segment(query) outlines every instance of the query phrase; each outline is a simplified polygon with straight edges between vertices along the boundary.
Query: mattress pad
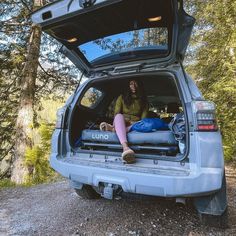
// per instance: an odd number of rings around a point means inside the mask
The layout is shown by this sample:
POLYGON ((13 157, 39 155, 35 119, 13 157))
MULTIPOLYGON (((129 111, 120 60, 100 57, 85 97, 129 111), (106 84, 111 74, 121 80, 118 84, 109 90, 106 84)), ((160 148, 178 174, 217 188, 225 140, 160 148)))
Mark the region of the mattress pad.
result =
MULTIPOLYGON (((128 133, 127 135, 128 141, 130 144, 137 145, 141 145, 150 144, 157 145, 161 144, 170 145, 176 145, 177 143, 172 132, 169 130, 165 130, 163 131, 158 131, 146 133, 144 133, 133 131, 128 133)), ((106 143, 114 144, 118 144, 120 143, 118 138, 115 132, 106 131, 94 130, 86 129, 82 131, 81 141, 91 142, 106 143)))

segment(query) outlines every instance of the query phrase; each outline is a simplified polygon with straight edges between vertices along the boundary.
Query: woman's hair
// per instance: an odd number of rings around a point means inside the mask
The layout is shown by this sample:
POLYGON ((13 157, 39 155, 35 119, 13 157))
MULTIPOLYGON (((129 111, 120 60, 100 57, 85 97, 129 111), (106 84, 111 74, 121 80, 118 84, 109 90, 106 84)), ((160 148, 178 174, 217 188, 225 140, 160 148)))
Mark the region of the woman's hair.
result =
POLYGON ((130 88, 130 81, 136 81, 137 85, 137 90, 136 94, 137 96, 140 100, 142 109, 147 105, 147 97, 144 88, 143 83, 141 81, 133 79, 130 79, 127 83, 124 90, 123 95, 124 103, 129 107, 132 103, 132 92, 130 88))

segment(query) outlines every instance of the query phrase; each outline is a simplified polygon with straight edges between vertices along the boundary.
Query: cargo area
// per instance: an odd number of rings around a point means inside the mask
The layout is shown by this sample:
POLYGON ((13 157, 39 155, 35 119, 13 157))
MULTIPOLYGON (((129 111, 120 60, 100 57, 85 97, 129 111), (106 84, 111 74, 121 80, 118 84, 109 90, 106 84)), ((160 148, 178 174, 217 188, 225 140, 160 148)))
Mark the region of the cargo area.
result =
MULTIPOLYGON (((69 130, 70 144, 76 154, 83 153, 90 153, 105 155, 106 158, 113 157, 120 157, 122 152, 122 147, 115 132, 105 131, 100 131, 99 126, 101 122, 107 122, 113 125, 114 109, 117 97, 123 93, 124 88, 130 80, 135 79, 142 82, 147 98, 149 106, 148 118, 161 119, 168 125, 177 114, 185 114, 184 107, 175 77, 170 74, 164 74, 154 75, 137 76, 117 78, 109 78, 96 80, 92 80, 83 91, 78 100, 74 108, 69 123, 70 125, 69 130)), ((127 134, 129 145, 135 152, 137 158, 146 159, 166 159, 176 161, 184 158, 187 147, 186 138, 186 133, 180 141, 173 132, 167 125, 167 128, 150 132, 142 132, 132 131, 127 134)))

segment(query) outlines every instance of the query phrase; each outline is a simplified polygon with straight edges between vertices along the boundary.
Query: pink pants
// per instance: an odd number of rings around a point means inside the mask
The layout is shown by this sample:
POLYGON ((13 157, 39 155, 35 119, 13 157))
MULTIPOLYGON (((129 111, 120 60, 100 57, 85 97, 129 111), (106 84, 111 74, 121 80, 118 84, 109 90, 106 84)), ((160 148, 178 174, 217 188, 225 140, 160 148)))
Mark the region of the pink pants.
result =
POLYGON ((127 142, 127 133, 128 133, 130 128, 132 127, 130 126, 127 127, 125 121, 123 114, 118 114, 116 115, 115 115, 114 119, 113 124, 115 128, 115 130, 121 144, 124 144, 122 143, 127 142))

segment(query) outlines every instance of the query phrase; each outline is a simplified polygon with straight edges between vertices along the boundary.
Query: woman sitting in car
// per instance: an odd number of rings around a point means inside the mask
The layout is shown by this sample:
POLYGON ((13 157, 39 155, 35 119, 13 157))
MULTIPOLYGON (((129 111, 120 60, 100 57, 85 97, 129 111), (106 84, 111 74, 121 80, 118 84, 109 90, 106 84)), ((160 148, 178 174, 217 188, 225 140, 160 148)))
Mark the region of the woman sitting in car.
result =
POLYGON ((133 150, 129 147, 127 139, 127 134, 130 130, 131 126, 136 122, 142 119, 147 117, 148 111, 148 105, 147 98, 143 86, 141 82, 136 80, 130 80, 127 85, 125 90, 123 94, 118 97, 116 103, 114 112, 115 116, 114 118, 113 125, 103 122, 100 125, 100 129, 104 131, 115 131, 123 148, 122 159, 128 163, 135 163, 135 154, 133 150))

